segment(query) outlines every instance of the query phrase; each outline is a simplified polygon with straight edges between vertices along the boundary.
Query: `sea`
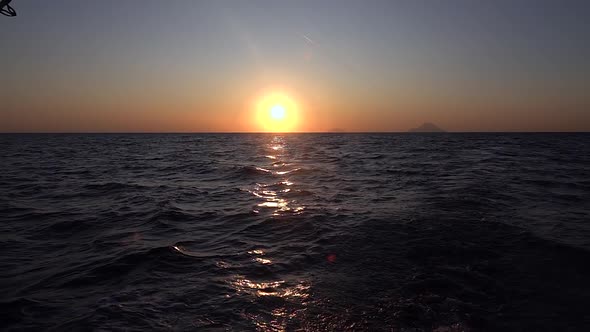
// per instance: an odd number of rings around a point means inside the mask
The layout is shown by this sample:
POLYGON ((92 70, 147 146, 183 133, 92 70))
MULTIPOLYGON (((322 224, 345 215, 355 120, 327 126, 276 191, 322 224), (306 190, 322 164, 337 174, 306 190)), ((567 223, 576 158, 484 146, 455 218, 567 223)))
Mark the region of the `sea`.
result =
POLYGON ((0 330, 15 331, 528 331, 590 331, 590 133, 384 133, 268 134, 0 134, 0 330))

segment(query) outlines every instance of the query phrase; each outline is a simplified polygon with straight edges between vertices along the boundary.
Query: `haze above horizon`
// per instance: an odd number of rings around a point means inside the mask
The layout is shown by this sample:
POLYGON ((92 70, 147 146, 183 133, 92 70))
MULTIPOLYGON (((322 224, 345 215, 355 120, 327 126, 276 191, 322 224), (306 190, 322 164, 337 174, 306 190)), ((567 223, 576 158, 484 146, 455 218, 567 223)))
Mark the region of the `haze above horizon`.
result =
POLYGON ((465 0, 448 2, 426 1, 227 1, 102 1, 98 2, 13 0, 18 17, 0 17, 0 39, 4 44, 0 57, 0 132, 339 132, 404 132, 430 121, 448 131, 590 131, 590 38, 589 1, 498 1, 481 4, 465 0))

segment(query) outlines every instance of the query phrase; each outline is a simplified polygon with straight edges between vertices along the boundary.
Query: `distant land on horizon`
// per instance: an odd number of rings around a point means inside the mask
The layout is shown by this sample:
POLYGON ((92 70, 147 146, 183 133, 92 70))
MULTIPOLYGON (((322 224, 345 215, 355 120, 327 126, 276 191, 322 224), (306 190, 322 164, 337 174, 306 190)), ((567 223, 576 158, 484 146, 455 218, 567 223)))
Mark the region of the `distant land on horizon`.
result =
POLYGON ((440 133, 447 132, 444 130, 432 123, 426 122, 427 123, 423 123, 421 126, 414 128, 410 129, 409 132, 428 132, 433 133, 437 132, 440 133))

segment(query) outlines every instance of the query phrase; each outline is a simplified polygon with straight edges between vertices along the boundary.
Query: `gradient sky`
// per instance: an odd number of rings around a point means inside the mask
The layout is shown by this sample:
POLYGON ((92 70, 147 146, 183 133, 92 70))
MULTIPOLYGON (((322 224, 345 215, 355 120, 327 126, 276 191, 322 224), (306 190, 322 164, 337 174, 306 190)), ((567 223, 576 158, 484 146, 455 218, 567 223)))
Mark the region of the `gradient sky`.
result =
POLYGON ((97 1, 65 0, 14 0, 12 4, 19 16, 12 18, 0 16, 0 68, 0 132, 131 132, 258 131, 252 107, 268 91, 282 91, 295 100, 301 109, 299 131, 329 131, 337 128, 349 131, 404 131, 428 121, 452 131, 590 131, 590 1, 503 0, 499 1, 393 1, 329 0, 300 1, 234 1, 142 0, 97 1))

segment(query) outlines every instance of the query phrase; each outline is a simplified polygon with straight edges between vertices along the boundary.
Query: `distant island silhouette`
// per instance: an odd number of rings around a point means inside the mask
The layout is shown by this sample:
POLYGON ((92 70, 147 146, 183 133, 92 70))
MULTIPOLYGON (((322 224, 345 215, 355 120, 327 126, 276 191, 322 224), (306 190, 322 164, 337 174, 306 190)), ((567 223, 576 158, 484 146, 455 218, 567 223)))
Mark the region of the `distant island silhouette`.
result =
POLYGON ((436 133, 447 132, 434 124, 426 122, 420 126, 415 128, 410 129, 409 132, 421 132, 436 133))

